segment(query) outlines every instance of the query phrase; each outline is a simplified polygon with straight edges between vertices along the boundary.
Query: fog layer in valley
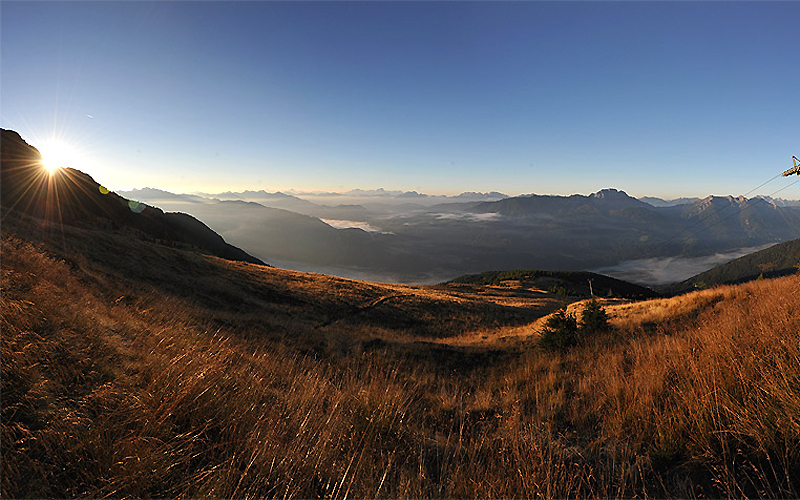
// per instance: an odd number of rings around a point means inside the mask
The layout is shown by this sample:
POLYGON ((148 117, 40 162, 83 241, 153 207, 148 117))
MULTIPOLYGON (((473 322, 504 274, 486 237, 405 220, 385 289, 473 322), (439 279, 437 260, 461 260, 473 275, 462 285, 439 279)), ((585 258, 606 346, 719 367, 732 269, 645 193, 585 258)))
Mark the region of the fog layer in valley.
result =
POLYGON ((673 257, 638 259, 624 262, 615 266, 598 268, 592 271, 630 282, 649 285, 661 285, 683 281, 702 272, 729 261, 771 246, 770 244, 751 247, 746 247, 727 252, 697 257, 673 257))

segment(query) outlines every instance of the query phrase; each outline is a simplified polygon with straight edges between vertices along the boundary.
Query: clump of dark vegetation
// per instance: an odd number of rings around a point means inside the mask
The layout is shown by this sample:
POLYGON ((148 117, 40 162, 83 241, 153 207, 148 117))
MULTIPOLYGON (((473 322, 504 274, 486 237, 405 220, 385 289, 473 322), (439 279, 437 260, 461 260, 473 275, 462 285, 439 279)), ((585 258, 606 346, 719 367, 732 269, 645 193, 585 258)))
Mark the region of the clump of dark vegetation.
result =
POLYGON ((593 299, 587 303, 582 313, 581 320, 581 328, 584 332, 593 333, 605 331, 609 329, 608 317, 605 310, 596 299, 593 299))
POLYGON ((541 345, 547 349, 554 350, 563 350, 578 344, 580 340, 579 328, 575 315, 567 312, 566 308, 562 308, 548 318, 542 333, 540 341, 541 345))
POLYGON ((565 307, 552 314, 547 320, 540 339, 540 344, 545 348, 550 350, 559 351, 578 345, 585 339, 594 334, 607 331, 609 327, 608 318, 604 309, 595 298, 587 303, 582 313, 580 323, 574 314, 568 313, 565 307))

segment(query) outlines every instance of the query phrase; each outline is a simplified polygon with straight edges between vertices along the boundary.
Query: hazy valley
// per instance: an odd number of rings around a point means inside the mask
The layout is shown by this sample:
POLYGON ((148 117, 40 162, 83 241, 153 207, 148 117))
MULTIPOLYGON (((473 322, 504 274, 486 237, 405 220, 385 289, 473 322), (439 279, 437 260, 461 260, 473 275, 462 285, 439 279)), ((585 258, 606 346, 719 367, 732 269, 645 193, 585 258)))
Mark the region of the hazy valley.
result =
POLYGON ((429 284, 445 281, 460 275, 494 269, 596 270, 650 286, 682 281, 715 265, 800 235, 800 209, 772 200, 711 196, 704 199, 643 202, 611 188, 591 195, 506 197, 500 193, 465 193, 456 197, 432 197, 415 193, 358 191, 344 194, 288 195, 283 193, 249 192, 208 195, 179 195, 154 189, 120 192, 124 196, 171 211, 186 212, 199 218, 231 242, 267 262, 276 261, 289 268, 327 272, 348 277, 368 277, 381 281, 429 284), (336 205, 324 205, 314 201, 345 201, 336 205))

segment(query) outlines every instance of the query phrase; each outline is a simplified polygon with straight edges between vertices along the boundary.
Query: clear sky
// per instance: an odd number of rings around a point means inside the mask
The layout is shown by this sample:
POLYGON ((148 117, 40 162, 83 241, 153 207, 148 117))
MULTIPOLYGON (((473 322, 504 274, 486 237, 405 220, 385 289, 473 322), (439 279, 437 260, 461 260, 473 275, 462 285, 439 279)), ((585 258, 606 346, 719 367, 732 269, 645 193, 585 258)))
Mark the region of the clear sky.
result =
MULTIPOLYGON (((167 2, 4 2, 0 3, 0 126, 17 130, 33 145, 57 137, 77 151, 69 161, 112 189, 151 186, 178 192, 256 189, 342 190, 379 187, 447 194, 470 190, 552 194, 588 193, 612 186, 632 194, 668 197, 743 194, 791 166, 791 154, 800 156, 800 2, 167 2)), ((770 194, 791 182, 781 177, 752 194, 770 194)), ((796 184, 776 194, 785 198, 800 198, 796 184)))

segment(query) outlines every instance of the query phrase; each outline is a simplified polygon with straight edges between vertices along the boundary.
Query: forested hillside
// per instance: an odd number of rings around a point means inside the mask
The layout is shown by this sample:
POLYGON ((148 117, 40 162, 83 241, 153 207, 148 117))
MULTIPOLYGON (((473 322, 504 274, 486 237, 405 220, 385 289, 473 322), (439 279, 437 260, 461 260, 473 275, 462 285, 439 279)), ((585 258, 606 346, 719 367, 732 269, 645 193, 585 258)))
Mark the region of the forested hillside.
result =
POLYGON ((716 267, 691 278, 670 288, 673 292, 701 288, 723 284, 741 283, 762 277, 775 277, 800 272, 800 238, 772 246, 768 248, 742 257, 716 267))

